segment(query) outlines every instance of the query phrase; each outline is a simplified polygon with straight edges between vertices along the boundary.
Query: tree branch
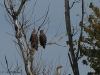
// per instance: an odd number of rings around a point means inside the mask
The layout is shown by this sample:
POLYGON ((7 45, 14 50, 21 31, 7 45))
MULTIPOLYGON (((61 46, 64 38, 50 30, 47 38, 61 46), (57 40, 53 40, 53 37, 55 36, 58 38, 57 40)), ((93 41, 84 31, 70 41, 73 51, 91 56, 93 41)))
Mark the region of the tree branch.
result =
MULTIPOLYGON (((70 54, 71 54, 72 62, 73 64, 74 71, 73 72, 74 72, 74 75, 79 75, 78 65, 76 60, 76 58, 74 53, 74 49, 73 49, 73 38, 72 38, 72 33, 71 33, 71 23, 70 23, 70 8, 69 8, 69 0, 65 0, 65 22, 66 22, 66 30, 67 30, 67 34, 68 34, 68 41, 69 41, 70 54)), ((73 70, 73 69, 72 70, 73 70)))
POLYGON ((80 46, 82 46, 80 44, 82 40, 83 29, 83 25, 84 13, 84 0, 82 0, 82 16, 80 24, 81 30, 78 42, 78 49, 76 58, 78 58, 79 52, 80 50, 80 56, 82 54, 82 50, 80 46))

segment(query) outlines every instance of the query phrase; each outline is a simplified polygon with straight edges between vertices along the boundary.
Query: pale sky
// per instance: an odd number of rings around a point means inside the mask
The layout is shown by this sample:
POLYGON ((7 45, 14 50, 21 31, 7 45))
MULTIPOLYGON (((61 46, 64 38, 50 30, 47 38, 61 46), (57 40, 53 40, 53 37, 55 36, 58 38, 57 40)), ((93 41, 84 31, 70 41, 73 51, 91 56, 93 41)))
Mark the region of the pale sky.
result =
MULTIPOLYGON (((33 18, 33 20, 35 16, 35 20, 36 20, 43 16, 46 12, 48 8, 49 3, 50 5, 48 17, 50 17, 50 22, 48 32, 46 33, 48 40, 47 39, 48 43, 54 36, 55 35, 58 28, 60 24, 62 24, 60 29, 59 32, 59 33, 64 32, 66 32, 65 22, 64 15, 64 0, 37 0, 37 3, 34 10, 33 18)), ((19 48, 17 47, 13 41, 16 39, 12 36, 6 33, 7 32, 13 35, 13 29, 11 25, 9 24, 5 18, 6 11, 5 10, 3 7, 0 7, 0 21, 1 25, 0 28, 0 49, 1 47, 0 56, 0 64, 1 62, 6 68, 4 57, 6 55, 10 66, 13 62, 13 65, 12 70, 15 69, 16 65, 16 60, 18 60, 19 65, 22 66, 22 70, 23 68, 23 62, 19 54, 18 53, 19 48)), ((47 45, 45 49, 44 50, 41 46, 39 49, 36 53, 37 54, 42 52, 42 56, 43 60, 46 60, 46 63, 51 63, 49 62, 53 61, 53 67, 54 67, 58 65, 62 65, 63 67, 61 71, 61 73, 63 73, 66 67, 68 70, 66 74, 67 75, 72 73, 72 69, 71 69, 67 53, 68 53, 68 46, 66 44, 67 36, 58 43, 67 47, 60 47, 56 45, 47 45)), ((77 16, 75 15, 79 14, 81 16, 81 3, 76 3, 73 8, 72 8, 70 12, 71 12, 71 24, 75 27, 76 27, 81 19, 81 17, 77 16)), ((87 75, 87 72, 93 71, 94 70, 89 67, 90 66, 86 66, 82 64, 82 60, 84 57, 80 60, 78 61, 79 67, 80 75, 87 75)), ((92 2, 93 2, 94 5, 100 6, 100 4, 99 0, 84 0, 85 2, 85 8, 87 12, 88 15, 89 13, 90 15, 91 11, 88 7, 89 3, 92 2)), ((30 2, 27 3, 26 10, 26 14, 27 12, 29 16, 32 9, 31 9, 34 4, 34 1, 30 2)), ((7 71, 2 67, 1 63, 0 65, 0 72, 3 71, 7 71)), ((53 42, 57 41, 58 40, 60 36, 56 37, 53 42)), ((43 20, 42 20, 38 22, 37 25, 39 25, 41 24, 43 20)), ((28 36, 29 38, 31 33, 30 33, 32 29, 30 29, 28 36)), ((70 0, 70 5, 71 5, 74 0, 70 0)), ((0 0, 0 3, 3 4, 2 0, 0 0)), ((7 74, 1 74, 1 72, 0 75, 9 75, 7 74)), ((76 38, 80 35, 78 35, 74 37, 76 38)), ((29 18, 27 15, 27 19, 29 18)))

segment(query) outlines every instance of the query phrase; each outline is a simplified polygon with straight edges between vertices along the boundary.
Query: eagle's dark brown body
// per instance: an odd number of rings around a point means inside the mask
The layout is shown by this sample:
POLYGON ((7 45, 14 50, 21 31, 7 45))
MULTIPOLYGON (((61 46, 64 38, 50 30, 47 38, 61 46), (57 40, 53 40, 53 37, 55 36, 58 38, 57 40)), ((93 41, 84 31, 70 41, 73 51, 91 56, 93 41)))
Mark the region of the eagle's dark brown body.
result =
POLYGON ((40 41, 40 45, 43 46, 44 50, 46 46, 47 39, 46 35, 45 35, 43 30, 40 30, 39 41, 40 41))
POLYGON ((34 28, 31 34, 30 41, 31 43, 31 47, 37 50, 38 50, 38 37, 35 29, 34 28))

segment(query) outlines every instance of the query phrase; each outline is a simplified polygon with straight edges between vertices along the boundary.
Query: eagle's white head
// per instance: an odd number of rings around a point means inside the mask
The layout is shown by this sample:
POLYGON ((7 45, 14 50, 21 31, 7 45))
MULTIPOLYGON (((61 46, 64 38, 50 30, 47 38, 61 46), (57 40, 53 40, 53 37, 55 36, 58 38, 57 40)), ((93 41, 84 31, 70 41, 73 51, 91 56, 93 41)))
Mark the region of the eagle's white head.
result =
POLYGON ((60 75, 61 68, 64 67, 60 65, 60 66, 57 67, 57 75, 60 75))

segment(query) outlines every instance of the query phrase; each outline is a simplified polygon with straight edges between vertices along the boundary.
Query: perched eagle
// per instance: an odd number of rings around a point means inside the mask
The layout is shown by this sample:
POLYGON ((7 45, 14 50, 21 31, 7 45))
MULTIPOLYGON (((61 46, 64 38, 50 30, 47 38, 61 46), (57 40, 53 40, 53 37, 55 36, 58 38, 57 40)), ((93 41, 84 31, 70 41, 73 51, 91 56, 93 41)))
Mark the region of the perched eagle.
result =
POLYGON ((61 68, 64 66, 58 66, 56 70, 57 70, 57 74, 55 75, 60 75, 61 73, 60 74, 61 68))
POLYGON ((38 50, 38 37, 35 29, 33 29, 30 37, 31 47, 37 50, 38 50))
POLYGON ((45 34, 44 35, 44 30, 40 30, 39 41, 40 41, 40 45, 43 46, 44 50, 46 46, 47 38, 45 34))

